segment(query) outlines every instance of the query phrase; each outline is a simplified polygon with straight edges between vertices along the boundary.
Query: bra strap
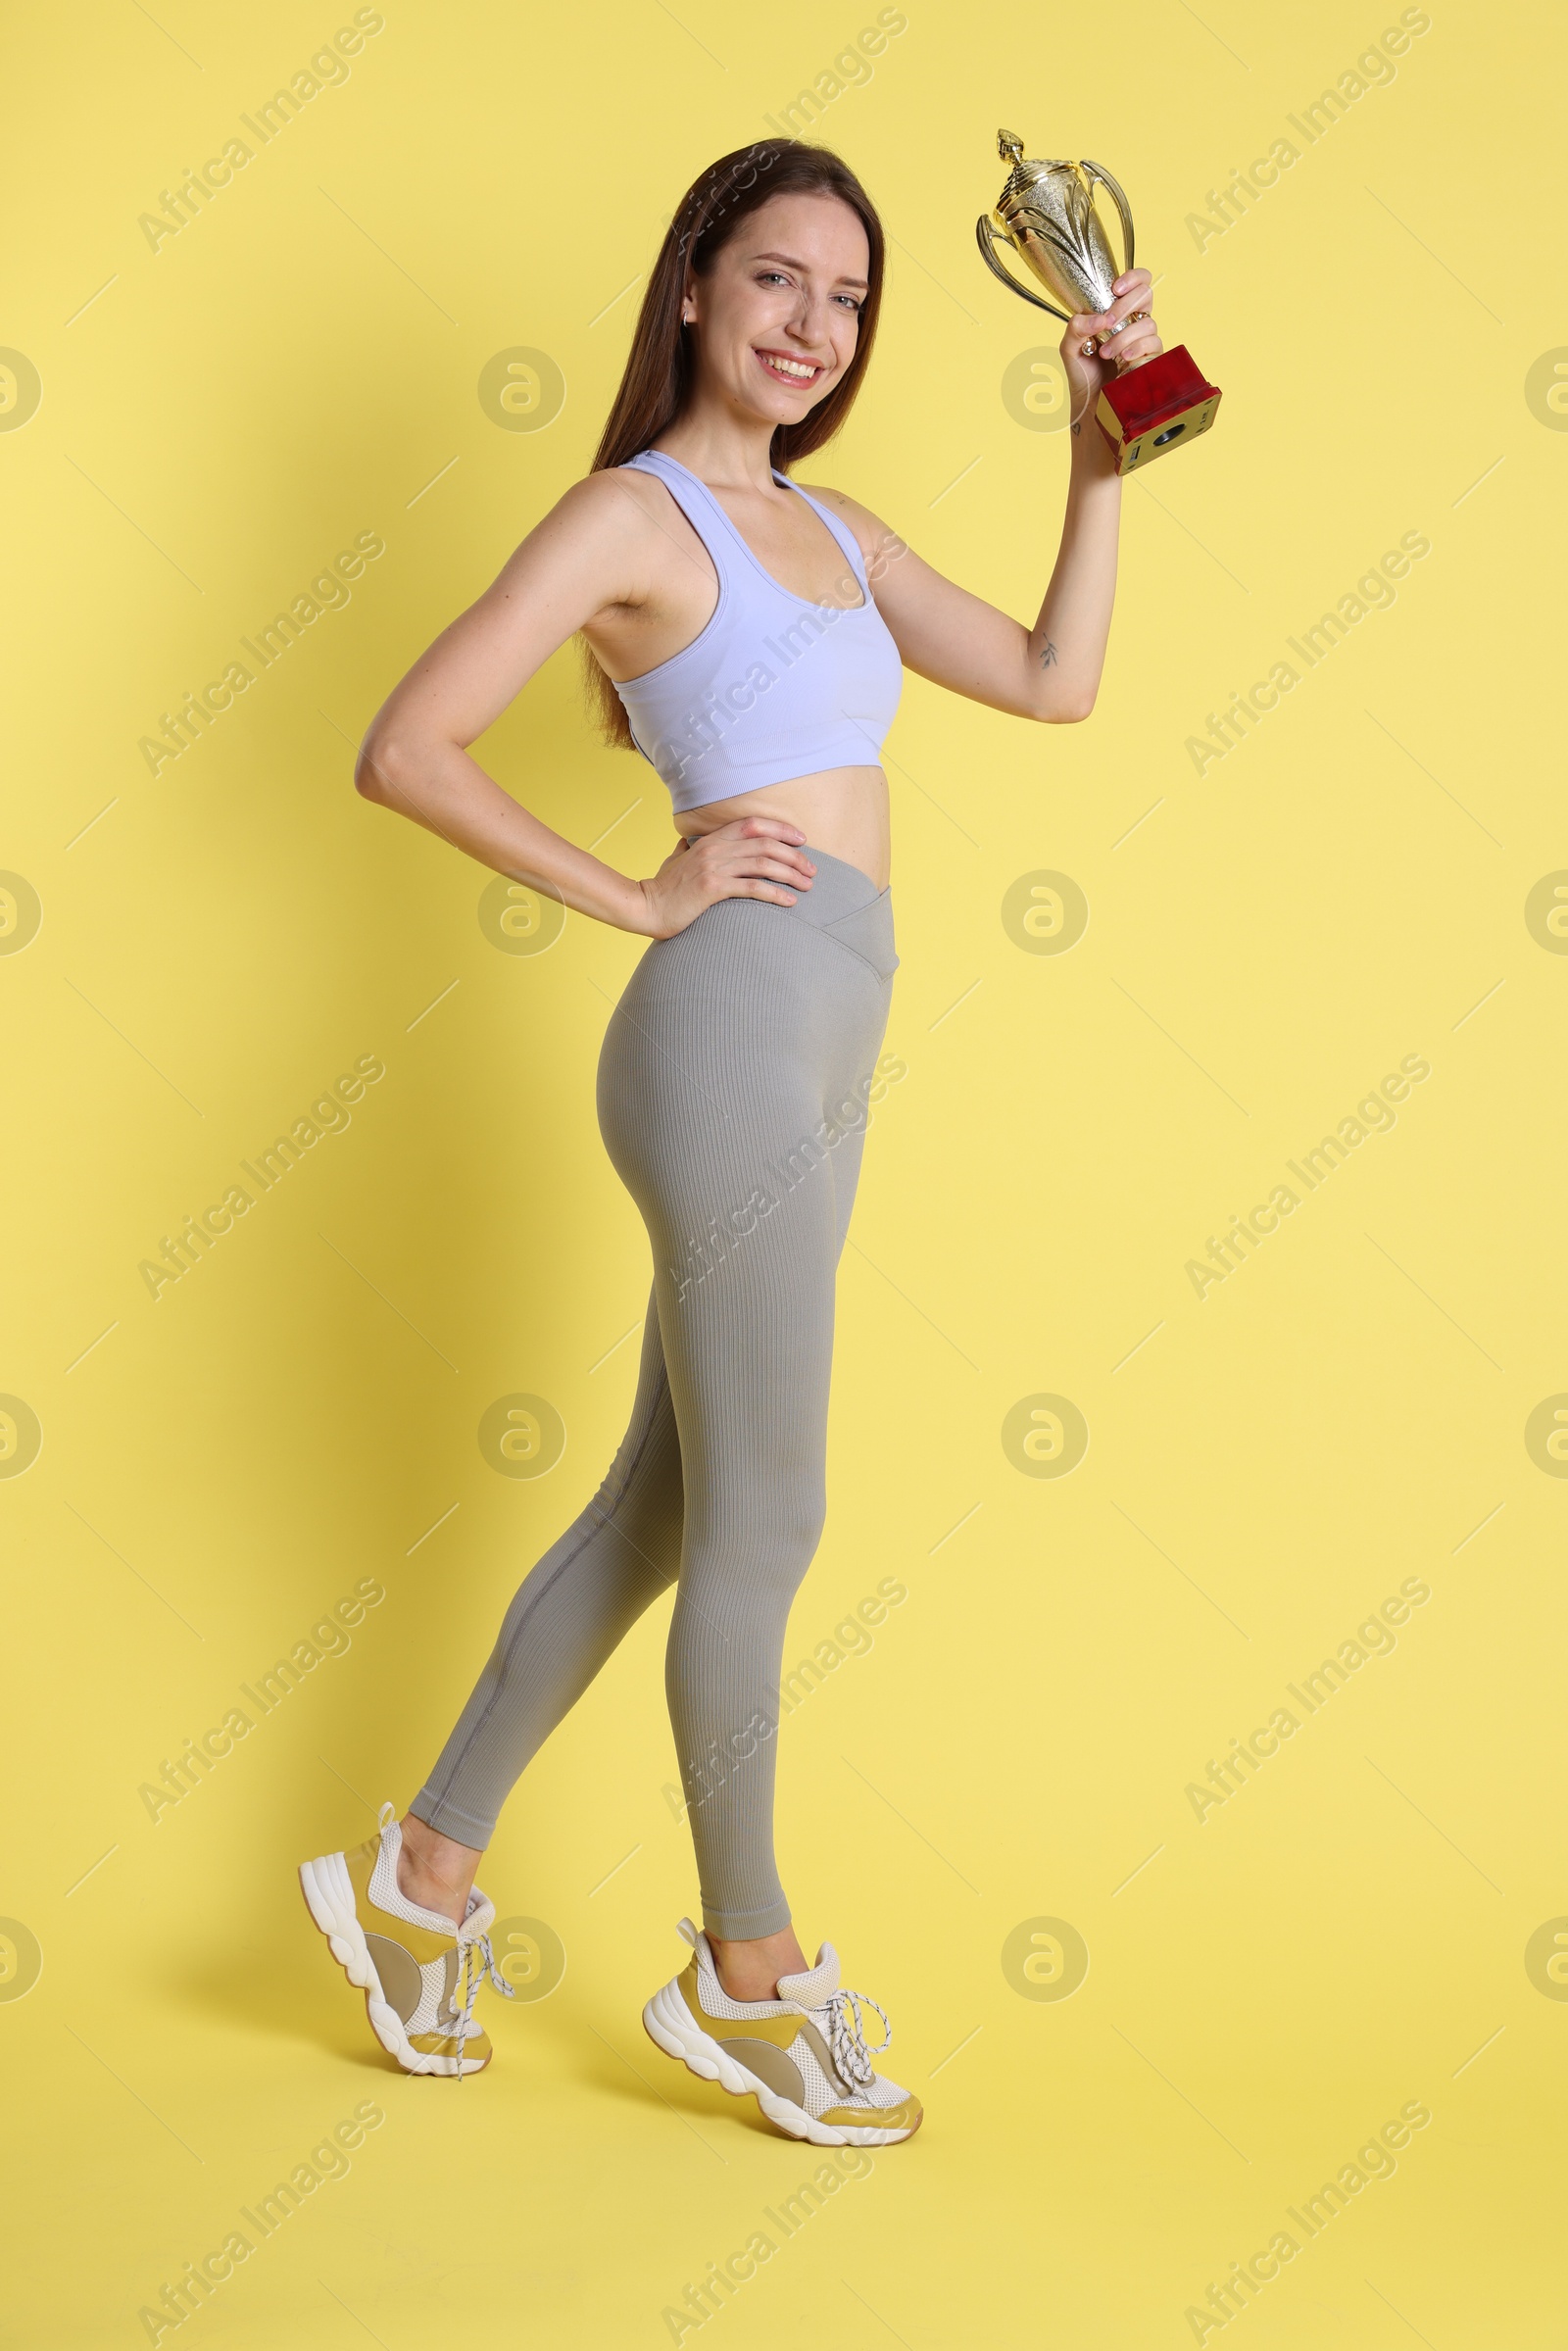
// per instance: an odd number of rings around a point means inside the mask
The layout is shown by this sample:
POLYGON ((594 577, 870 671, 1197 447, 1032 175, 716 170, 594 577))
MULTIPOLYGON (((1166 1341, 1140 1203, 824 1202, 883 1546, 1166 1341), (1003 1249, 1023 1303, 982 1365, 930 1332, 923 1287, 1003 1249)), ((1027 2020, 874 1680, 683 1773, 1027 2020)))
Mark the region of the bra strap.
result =
POLYGON ((725 569, 713 542, 713 525, 727 544, 735 540, 746 546, 734 524, 709 487, 699 477, 661 451, 646 450, 625 463, 631 468, 647 471, 662 482, 703 542, 722 582, 725 569))
POLYGON ((774 468, 774 480, 793 490, 807 502, 823 521, 850 563, 867 606, 873 602, 859 545, 853 532, 825 504, 813 497, 786 475, 774 468))

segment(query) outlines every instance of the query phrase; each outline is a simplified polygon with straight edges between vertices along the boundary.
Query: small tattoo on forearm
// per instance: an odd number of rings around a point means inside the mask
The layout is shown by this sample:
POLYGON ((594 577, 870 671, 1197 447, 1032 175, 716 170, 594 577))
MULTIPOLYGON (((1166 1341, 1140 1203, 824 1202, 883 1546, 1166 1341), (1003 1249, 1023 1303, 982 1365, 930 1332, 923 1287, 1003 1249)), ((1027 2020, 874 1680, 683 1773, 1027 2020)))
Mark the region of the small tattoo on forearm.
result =
POLYGON ((1042 649, 1040 656, 1040 667, 1045 668, 1056 664, 1058 658, 1057 649, 1053 641, 1048 639, 1042 649))
POLYGON ((1070 430, 1074 437, 1080 436, 1082 428, 1082 419, 1071 422, 1070 430))

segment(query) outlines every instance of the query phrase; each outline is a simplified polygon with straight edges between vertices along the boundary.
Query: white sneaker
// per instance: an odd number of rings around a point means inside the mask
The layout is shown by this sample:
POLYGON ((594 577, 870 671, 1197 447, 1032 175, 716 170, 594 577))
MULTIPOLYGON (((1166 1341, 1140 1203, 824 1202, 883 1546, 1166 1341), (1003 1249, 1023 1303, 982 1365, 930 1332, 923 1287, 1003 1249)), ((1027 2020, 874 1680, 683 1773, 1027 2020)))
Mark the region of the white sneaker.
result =
POLYGON ((908 2138, 924 2119, 918 2097, 877 2075, 870 2060, 892 2041, 886 2014, 866 1995, 840 1987, 839 1961, 831 1944, 822 1944, 814 1968, 778 1979, 779 1999, 744 2002, 731 1998, 719 1981, 708 1937, 685 1918, 678 1929, 695 1953, 685 1971, 656 1994, 643 2010, 644 2027, 660 2048, 737 2096, 754 2095, 767 2118, 792 2136, 822 2145, 881 2146, 908 2138), (874 2008, 887 2029, 883 2042, 869 2050, 863 2040, 860 2010, 874 2008))
POLYGON ((474 1886, 463 1924, 409 1901, 396 1881, 401 1832, 395 1805, 381 1807, 377 1834, 350 1851, 326 1855, 300 1865, 299 1878, 309 1912, 352 1984, 365 1992, 368 2020, 380 2043, 408 2073, 459 2077, 481 2070, 491 2059, 493 2046, 471 2013, 484 1977, 509 1998, 515 1994, 497 1971, 489 1939, 495 1905, 474 1886), (466 1988, 459 2005, 460 1978, 466 1988))

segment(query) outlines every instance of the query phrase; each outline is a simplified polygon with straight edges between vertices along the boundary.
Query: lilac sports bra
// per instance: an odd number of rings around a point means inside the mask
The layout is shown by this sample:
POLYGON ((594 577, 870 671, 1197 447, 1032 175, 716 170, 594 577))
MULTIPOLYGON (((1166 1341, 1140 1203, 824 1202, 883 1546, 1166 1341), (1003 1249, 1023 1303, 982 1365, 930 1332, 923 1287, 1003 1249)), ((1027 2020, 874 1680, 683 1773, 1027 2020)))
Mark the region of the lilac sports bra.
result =
POLYGON ((788 590, 764 568, 710 490, 693 472, 664 453, 647 449, 627 463, 662 481, 706 545, 717 577, 719 598, 699 637, 657 667, 616 685, 636 745, 669 789, 676 813, 760 787, 838 767, 876 765, 902 693, 903 667, 897 647, 871 596, 860 552, 854 535, 832 513, 775 468, 774 480, 806 499, 833 534, 860 593, 861 605, 846 609, 810 603, 788 590))

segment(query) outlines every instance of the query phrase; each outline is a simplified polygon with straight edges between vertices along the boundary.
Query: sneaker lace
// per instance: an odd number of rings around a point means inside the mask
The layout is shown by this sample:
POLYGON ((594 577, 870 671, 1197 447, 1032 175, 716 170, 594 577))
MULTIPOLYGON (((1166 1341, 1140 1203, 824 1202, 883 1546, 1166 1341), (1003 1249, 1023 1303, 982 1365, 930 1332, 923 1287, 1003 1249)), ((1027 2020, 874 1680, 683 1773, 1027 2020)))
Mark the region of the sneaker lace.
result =
POLYGON ((456 2019, 453 2036, 457 2043, 457 2080, 464 2080, 463 2054, 472 2027, 473 2011, 479 1989, 487 1979, 497 1991, 507 1998, 515 1998, 514 1988, 498 1970, 488 1934, 461 1939, 459 1946, 465 1992, 461 2015, 457 2014, 455 1995, 452 2004, 456 2019))
POLYGON ((876 2077, 872 2059, 886 2051, 892 2040, 891 2025, 880 2004, 862 1992, 845 1987, 831 1994, 825 2006, 828 2019, 830 2051, 843 2079, 858 2089, 868 2088, 876 2077), (885 2038, 874 2047, 868 2047, 864 2037, 863 2009, 874 2009, 885 2027, 885 2038))

